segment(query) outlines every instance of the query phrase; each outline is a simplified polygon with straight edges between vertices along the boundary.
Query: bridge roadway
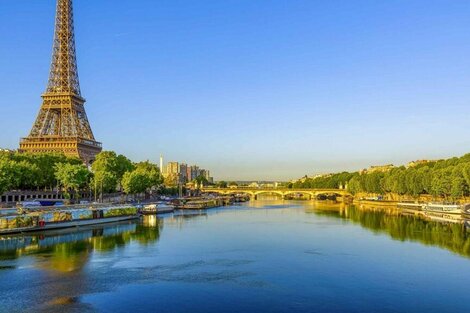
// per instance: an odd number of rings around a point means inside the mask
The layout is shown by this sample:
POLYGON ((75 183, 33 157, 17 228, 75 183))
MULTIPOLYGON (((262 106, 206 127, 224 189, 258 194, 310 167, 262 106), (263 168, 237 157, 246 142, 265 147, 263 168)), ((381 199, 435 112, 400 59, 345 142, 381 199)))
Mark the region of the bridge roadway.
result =
POLYGON ((285 196, 299 194, 306 195, 310 196, 310 199, 314 199, 321 195, 334 195, 344 197, 352 197, 352 194, 346 190, 342 189, 299 189, 277 188, 249 188, 245 187, 229 188, 217 188, 205 187, 201 190, 206 193, 217 193, 222 195, 237 194, 248 194, 251 198, 256 200, 259 195, 264 194, 275 194, 281 196, 284 200, 285 196))

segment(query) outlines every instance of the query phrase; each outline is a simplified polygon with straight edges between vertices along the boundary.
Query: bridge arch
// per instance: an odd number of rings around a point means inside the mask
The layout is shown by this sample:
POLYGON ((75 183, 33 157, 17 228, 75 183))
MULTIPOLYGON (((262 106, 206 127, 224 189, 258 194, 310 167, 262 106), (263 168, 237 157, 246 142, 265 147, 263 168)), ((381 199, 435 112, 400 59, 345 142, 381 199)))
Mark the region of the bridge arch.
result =
POLYGON ((267 195, 271 194, 272 195, 278 195, 282 198, 284 198, 284 193, 281 191, 280 191, 273 189, 269 189, 267 190, 263 190, 256 192, 253 193, 253 199, 255 200, 257 199, 259 195, 267 195))
POLYGON ((291 190, 293 191, 288 191, 284 192, 284 197, 290 195, 295 195, 300 194, 304 196, 307 195, 310 197, 310 201, 311 200, 315 198, 315 193, 310 191, 302 190, 303 191, 297 190, 291 190))

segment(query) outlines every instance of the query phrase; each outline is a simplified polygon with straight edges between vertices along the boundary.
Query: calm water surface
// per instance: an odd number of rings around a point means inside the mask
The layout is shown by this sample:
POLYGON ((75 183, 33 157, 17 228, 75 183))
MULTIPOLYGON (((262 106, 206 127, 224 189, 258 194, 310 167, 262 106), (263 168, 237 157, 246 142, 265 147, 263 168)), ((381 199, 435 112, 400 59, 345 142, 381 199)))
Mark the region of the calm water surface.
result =
POLYGON ((160 218, 148 217, 141 221, 103 226, 77 231, 66 231, 40 236, 14 237, 0 240, 0 312, 7 312, 295 312, 462 312, 470 310, 470 237, 460 225, 451 226, 422 221, 411 217, 396 217, 349 207, 308 202, 255 201, 244 205, 212 210, 206 213, 171 214, 160 218))

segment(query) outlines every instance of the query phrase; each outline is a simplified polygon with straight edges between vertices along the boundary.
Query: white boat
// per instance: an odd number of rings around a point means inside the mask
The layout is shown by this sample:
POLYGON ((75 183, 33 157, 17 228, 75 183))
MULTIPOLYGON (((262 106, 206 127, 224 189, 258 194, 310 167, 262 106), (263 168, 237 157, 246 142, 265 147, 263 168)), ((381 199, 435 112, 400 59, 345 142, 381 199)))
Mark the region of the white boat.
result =
POLYGON ((144 205, 142 209, 141 208, 141 213, 146 215, 150 215, 158 213, 157 212, 157 210, 158 204, 150 204, 148 205, 144 205))
POLYGON ((144 205, 140 212, 145 215, 152 215, 157 214, 170 213, 174 211, 174 207, 166 204, 167 203, 158 203, 154 204, 144 205))
POLYGON ((462 214, 463 212, 463 207, 465 206, 454 204, 438 204, 430 203, 424 206, 424 211, 429 212, 443 213, 452 214, 462 214))
POLYGON ((158 203, 157 212, 157 214, 169 213, 174 212, 174 208, 173 206, 166 203, 158 203))

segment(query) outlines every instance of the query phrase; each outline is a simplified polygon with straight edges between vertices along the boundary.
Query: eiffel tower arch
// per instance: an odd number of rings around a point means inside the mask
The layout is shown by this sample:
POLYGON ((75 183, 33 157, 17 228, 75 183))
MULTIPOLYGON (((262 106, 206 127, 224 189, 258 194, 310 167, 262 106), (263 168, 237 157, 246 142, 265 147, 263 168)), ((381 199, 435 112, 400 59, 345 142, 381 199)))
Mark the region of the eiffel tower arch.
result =
POLYGON ((42 105, 28 137, 21 139, 19 151, 32 153, 61 152, 68 156, 80 157, 86 164, 90 164, 102 149, 101 142, 96 142, 84 108, 85 100, 81 95, 76 58, 72 0, 57 0, 54 41, 50 73, 46 91, 42 96, 43 100, 42 105))

